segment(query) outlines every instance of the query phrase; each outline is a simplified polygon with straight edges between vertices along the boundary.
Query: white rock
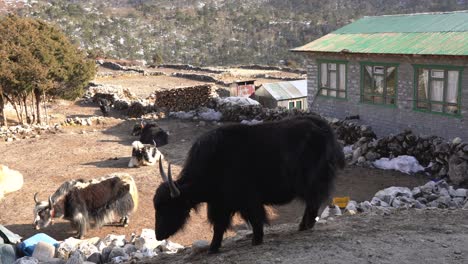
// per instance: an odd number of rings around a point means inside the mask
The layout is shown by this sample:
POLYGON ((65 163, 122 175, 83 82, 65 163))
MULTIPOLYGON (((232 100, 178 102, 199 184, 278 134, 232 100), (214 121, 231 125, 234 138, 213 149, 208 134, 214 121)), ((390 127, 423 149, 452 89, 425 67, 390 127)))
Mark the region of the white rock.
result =
POLYGON ((393 199, 400 196, 409 198, 412 197, 412 193, 410 189, 406 187, 389 187, 376 193, 375 196, 376 197, 381 200, 388 204, 392 204, 393 199))
POLYGON ((208 251, 210 244, 208 241, 204 240, 198 240, 194 242, 193 243, 191 248, 192 254, 198 254, 202 252, 208 251))
POLYGON ((45 261, 45 260, 53 258, 55 254, 55 247, 52 245, 41 241, 37 243, 34 249, 32 256, 40 261, 45 261))
POLYGON ((125 235, 117 235, 109 234, 111 235, 107 235, 103 240, 104 244, 108 245, 106 246, 112 245, 116 246, 121 247, 125 245, 125 235))
POLYGON ((39 262, 39 260, 35 258, 31 257, 23 257, 19 259, 18 259, 13 263, 16 264, 38 264, 39 262))
POLYGON ((161 250, 161 251, 165 253, 172 254, 176 253, 180 250, 185 248, 185 247, 179 244, 172 242, 168 240, 164 240, 164 243, 163 243, 157 248, 161 250))
POLYGON ((353 215, 357 213, 357 202, 352 200, 350 201, 349 201, 345 209, 345 213, 349 213, 349 214, 353 215))

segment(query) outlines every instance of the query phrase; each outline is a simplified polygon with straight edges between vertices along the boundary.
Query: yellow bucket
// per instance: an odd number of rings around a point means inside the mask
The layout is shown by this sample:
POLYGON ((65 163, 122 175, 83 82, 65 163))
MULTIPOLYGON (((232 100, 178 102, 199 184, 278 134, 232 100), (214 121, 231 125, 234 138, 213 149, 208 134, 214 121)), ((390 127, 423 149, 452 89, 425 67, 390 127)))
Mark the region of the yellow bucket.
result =
POLYGON ((346 196, 347 197, 334 197, 333 200, 333 205, 335 205, 342 209, 344 209, 347 205, 350 200, 350 197, 346 196))

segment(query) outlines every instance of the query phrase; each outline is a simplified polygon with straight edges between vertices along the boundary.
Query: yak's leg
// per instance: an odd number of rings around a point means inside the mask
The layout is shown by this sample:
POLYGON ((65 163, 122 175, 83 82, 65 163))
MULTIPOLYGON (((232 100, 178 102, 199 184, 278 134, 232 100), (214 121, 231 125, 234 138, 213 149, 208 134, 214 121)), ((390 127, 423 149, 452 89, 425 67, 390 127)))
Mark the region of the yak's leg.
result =
POLYGON ((119 222, 123 227, 127 227, 129 224, 129 217, 130 216, 126 215, 122 217, 119 222))
POLYGON ((81 239, 83 239, 86 233, 87 225, 85 217, 80 213, 78 213, 74 216, 73 221, 74 225, 77 226, 78 232, 78 233, 76 236, 76 238, 81 239))
POLYGON ((231 221, 231 212, 225 209, 221 206, 219 206, 208 204, 208 217, 213 226, 214 233, 209 250, 209 253, 215 253, 219 252, 219 249, 222 243, 223 236, 227 229, 230 225, 231 221))
POLYGON ((299 231, 302 231, 310 229, 314 227, 318 213, 318 212, 320 205, 315 202, 306 202, 306 206, 302 220, 299 226, 299 231))
POLYGON ((263 205, 261 204, 252 204, 254 205, 249 205, 249 207, 245 210, 241 210, 241 215, 245 220, 249 222, 252 227, 253 231, 252 245, 258 245, 262 243, 263 241, 263 234, 264 236, 263 226, 267 221, 266 213, 263 205))

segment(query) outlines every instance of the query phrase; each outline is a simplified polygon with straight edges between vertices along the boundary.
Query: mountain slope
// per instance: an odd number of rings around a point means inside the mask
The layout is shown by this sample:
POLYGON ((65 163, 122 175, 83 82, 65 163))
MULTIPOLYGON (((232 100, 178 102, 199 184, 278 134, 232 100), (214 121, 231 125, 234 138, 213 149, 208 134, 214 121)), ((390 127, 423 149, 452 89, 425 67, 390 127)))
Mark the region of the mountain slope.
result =
POLYGON ((302 56, 291 54, 288 50, 313 40, 365 15, 376 15, 402 13, 445 11, 468 9, 468 0, 426 0, 422 1, 396 0, 242 0, 235 1, 221 0, 127 0, 96 1, 75 0, 29 1, 23 0, 27 3, 16 11, 23 15, 41 18, 58 25, 80 45, 94 54, 127 59, 143 59, 149 62, 189 63, 199 65, 221 65, 254 63, 271 64, 278 64, 282 61, 301 62, 302 56))

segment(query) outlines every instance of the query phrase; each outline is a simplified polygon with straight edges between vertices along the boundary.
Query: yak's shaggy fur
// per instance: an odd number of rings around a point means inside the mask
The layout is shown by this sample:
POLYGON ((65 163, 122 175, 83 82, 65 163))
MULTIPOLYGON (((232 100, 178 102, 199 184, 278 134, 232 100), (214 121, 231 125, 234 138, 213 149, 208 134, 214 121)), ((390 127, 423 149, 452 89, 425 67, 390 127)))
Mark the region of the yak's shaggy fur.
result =
POLYGON ((128 224, 128 216, 137 209, 138 201, 138 194, 134 179, 129 175, 124 173, 116 174, 88 181, 80 180, 72 180, 64 183, 49 197, 49 201, 44 201, 38 202, 35 196, 36 205, 34 210, 35 218, 34 223, 37 229, 46 227, 53 222, 53 218, 63 218, 72 222, 72 226, 78 227, 78 233, 77 237, 82 238, 85 234, 88 227, 98 227, 104 224, 112 222, 116 217, 120 217, 122 225, 128 224))
MULTIPOLYGON (((298 229, 303 230, 312 228, 321 205, 329 196, 335 178, 336 170, 344 167, 345 163, 342 147, 337 141, 333 130, 325 120, 315 116, 307 116, 249 126, 241 124, 224 126, 211 131, 198 138, 191 148, 178 180, 171 183, 171 177, 159 186, 154 197, 154 204, 156 212, 156 235, 158 240, 166 239, 182 228, 189 217, 190 210, 197 207, 202 201, 208 204, 208 217, 214 228, 214 233, 210 248, 210 252, 218 252, 224 233, 231 224, 231 218, 237 211, 253 227, 253 238, 252 242, 255 246, 263 241, 263 226, 267 221, 264 205, 272 205, 285 204, 296 198, 303 200, 307 206, 298 229)), ((160 169, 163 176, 164 172, 160 169)))

